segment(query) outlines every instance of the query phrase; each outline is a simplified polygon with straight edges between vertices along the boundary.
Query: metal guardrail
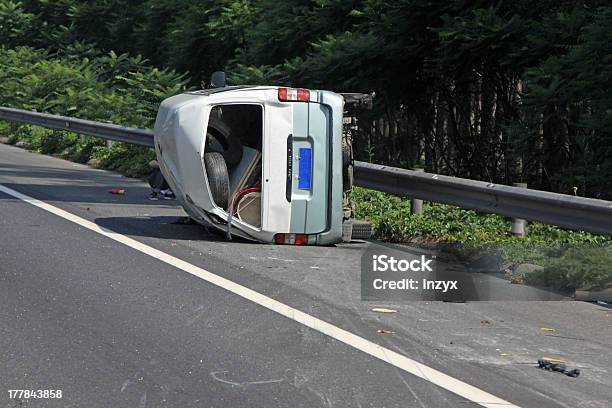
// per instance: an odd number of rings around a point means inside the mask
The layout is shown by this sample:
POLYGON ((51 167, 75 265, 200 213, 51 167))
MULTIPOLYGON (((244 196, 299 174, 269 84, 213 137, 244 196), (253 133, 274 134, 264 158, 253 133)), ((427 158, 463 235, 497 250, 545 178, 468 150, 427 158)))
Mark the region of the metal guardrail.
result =
MULTIPOLYGON (((440 175, 361 162, 355 162, 354 175, 355 185, 400 196, 454 205, 464 208, 546 223, 572 229, 577 229, 602 234, 612 234, 612 202, 566 195, 440 175)), ((9 108, 0 107, 0 120, 19 122, 134 144, 153 147, 153 131, 131 128, 111 124, 9 108)))
POLYGON ((355 185, 406 197, 410 197, 454 205, 465 208, 546 223, 572 229, 577 229, 602 234, 612 234, 612 202, 496 184, 415 171, 360 162, 355 162, 355 185))
POLYGON ((36 125, 52 129, 69 131, 80 134, 145 146, 154 147, 153 136, 153 131, 126 127, 113 124, 48 114, 18 109, 0 107, 0 120, 4 120, 36 125))

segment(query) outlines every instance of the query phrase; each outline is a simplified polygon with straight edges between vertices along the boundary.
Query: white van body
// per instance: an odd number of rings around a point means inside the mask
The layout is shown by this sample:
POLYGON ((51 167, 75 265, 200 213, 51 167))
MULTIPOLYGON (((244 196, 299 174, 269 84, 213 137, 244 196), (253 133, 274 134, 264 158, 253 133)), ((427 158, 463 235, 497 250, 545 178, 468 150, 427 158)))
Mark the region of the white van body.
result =
POLYGON ((161 103, 155 123, 155 147, 161 171, 181 204, 190 217, 202 224, 249 239, 269 243, 291 243, 298 235, 301 244, 327 245, 342 241, 343 192, 342 165, 342 124, 344 100, 341 95, 327 91, 308 91, 309 101, 280 101, 278 87, 259 86, 255 87, 225 87, 184 93, 167 99, 161 103), (258 105, 262 111, 261 169, 261 224, 256 227, 228 214, 226 210, 215 204, 210 189, 204 163, 209 118, 214 108, 230 105, 258 105))

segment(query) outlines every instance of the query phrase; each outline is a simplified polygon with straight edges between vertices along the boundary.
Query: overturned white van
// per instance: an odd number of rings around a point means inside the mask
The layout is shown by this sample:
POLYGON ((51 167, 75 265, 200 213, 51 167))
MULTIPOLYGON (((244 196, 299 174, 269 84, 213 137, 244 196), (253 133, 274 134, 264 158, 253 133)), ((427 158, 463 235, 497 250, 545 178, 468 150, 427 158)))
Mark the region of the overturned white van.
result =
POLYGON ((343 193, 351 188, 346 169, 352 157, 349 144, 345 143, 343 152, 343 114, 345 101, 342 95, 331 92, 266 86, 223 86, 216 88, 184 93, 167 99, 161 104, 155 123, 155 148, 162 173, 189 216, 198 222, 241 237, 262 242, 301 245, 329 245, 342 240, 343 207, 343 193))

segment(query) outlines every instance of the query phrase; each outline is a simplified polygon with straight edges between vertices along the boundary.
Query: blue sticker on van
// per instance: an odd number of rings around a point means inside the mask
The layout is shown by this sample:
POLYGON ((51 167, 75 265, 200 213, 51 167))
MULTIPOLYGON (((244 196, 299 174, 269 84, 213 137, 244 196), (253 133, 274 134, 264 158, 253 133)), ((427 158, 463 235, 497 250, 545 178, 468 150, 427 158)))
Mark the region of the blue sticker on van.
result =
POLYGON ((299 148, 299 160, 298 189, 307 190, 311 190, 312 154, 312 148, 299 148))

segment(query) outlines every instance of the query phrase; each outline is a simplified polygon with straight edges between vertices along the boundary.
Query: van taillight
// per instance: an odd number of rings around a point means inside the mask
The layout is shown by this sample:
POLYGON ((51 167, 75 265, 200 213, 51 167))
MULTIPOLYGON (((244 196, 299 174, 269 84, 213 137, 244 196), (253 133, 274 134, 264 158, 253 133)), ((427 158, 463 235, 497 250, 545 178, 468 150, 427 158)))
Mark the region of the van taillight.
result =
POLYGON ((278 97, 279 101, 286 102, 310 102, 311 95, 309 90, 305 89, 283 88, 278 88, 278 97))
POLYGON ((295 234, 283 233, 279 233, 275 235, 275 241, 277 244, 300 245, 309 245, 309 235, 305 234, 295 234))

